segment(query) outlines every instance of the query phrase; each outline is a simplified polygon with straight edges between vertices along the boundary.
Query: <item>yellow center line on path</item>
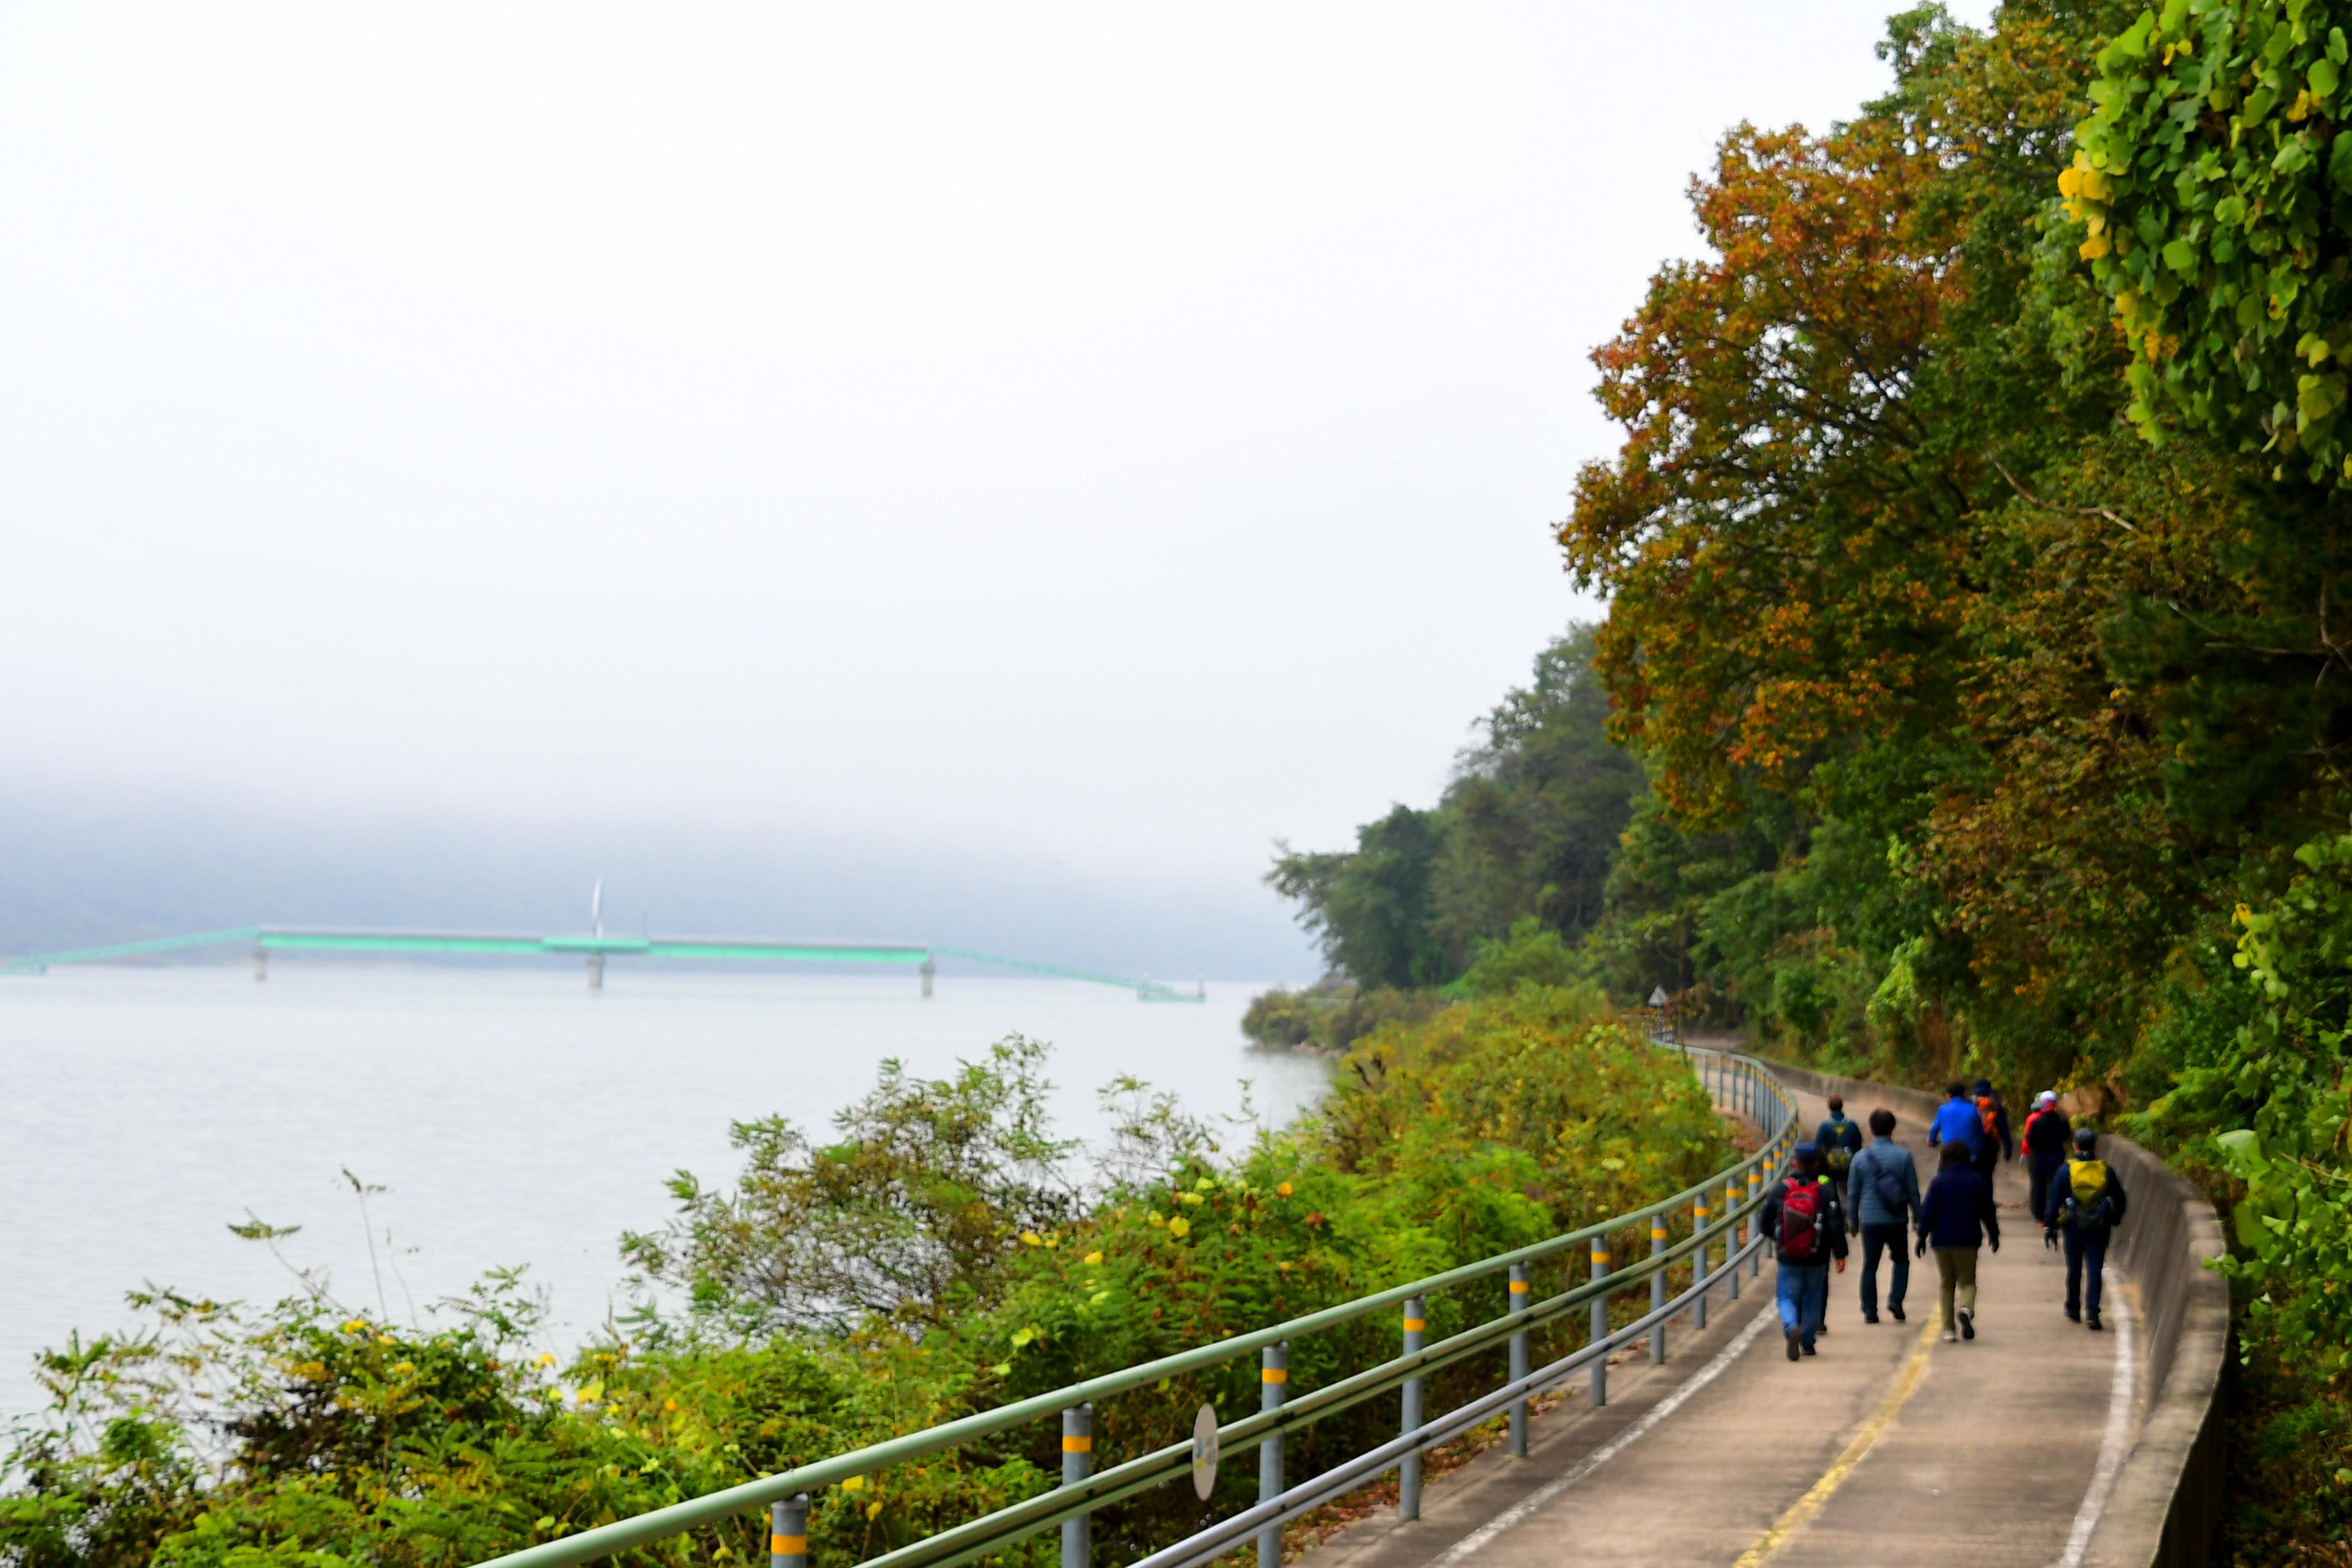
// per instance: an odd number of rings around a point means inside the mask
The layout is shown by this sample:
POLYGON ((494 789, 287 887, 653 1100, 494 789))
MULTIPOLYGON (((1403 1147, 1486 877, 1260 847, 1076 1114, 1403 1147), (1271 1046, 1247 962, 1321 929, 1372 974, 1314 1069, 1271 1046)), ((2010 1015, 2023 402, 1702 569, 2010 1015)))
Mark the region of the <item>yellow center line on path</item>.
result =
POLYGON ((1923 1379, 1940 1321, 1931 1313, 1891 1389, 1877 1411, 1857 1432, 1822 1477, 1766 1531, 1734 1564, 1734 1568, 1759 1568, 1792 1537, 1812 1521, 1884 1433, 1923 1379))

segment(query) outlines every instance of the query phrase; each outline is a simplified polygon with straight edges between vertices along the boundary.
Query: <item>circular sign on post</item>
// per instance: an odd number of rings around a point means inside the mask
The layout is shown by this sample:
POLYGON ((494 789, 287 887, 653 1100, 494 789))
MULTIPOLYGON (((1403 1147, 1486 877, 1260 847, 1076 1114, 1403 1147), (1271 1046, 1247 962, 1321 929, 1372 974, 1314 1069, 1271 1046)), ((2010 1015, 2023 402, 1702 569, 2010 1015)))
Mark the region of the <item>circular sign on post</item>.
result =
POLYGON ((1192 1473, 1196 1494, 1202 1500, 1208 1500, 1213 1489, 1219 1460, 1219 1424, 1213 1405, 1205 1403, 1198 1410, 1193 1430, 1191 1460, 1192 1473))

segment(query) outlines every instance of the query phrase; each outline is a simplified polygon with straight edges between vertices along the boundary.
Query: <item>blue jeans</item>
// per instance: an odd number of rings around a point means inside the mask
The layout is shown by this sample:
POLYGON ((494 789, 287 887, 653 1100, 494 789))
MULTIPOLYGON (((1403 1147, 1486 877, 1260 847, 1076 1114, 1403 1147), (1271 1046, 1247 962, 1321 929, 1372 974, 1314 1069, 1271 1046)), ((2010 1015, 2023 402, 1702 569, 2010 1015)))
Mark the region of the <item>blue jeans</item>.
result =
POLYGON ((2103 1267, 2111 1228, 2104 1226, 2085 1230, 2065 1224, 2062 1228, 2066 1270, 2065 1309, 2071 1316, 2084 1309, 2093 1315, 2100 1313, 2103 1267), (2084 1273, 2088 1275, 2085 1289, 2084 1273))
POLYGON ((1807 1347, 1812 1345, 1824 1320, 1831 1267, 1827 1262, 1806 1264, 1780 1262, 1777 1269, 1777 1300, 1784 1330, 1801 1330, 1801 1342, 1807 1347))

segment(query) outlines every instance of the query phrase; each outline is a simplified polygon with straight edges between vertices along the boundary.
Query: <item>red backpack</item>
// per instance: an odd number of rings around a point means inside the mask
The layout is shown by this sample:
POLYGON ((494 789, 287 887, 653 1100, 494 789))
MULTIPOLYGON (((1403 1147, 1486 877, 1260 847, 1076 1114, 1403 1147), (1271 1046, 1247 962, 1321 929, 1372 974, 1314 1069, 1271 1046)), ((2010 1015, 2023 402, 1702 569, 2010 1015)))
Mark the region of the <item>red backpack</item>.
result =
POLYGON ((1820 1251, 1819 1226, 1822 1202, 1818 1182, 1812 1178, 1790 1177, 1784 1187, 1778 1237, 1781 1250, 1790 1261, 1811 1262, 1820 1251))

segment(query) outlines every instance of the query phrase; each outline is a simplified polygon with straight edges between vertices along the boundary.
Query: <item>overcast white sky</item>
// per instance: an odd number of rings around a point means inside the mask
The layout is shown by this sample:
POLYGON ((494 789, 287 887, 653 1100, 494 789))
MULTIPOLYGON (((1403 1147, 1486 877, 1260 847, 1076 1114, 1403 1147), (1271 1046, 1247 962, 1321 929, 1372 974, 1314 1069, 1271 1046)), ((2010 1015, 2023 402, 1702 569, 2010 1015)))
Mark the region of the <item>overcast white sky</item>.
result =
POLYGON ((1826 123, 1885 84, 1872 48, 1889 2, 1385 6, 6 6, 0 23, 0 784, 501 820, 737 821, 781 838, 890 839, 1250 889, 1275 837, 1330 846, 1393 800, 1433 797, 1471 720, 1578 614, 1549 537, 1580 462, 1609 449, 1584 355, 1632 310, 1656 263, 1696 248, 1684 185, 1731 121, 1826 123))

